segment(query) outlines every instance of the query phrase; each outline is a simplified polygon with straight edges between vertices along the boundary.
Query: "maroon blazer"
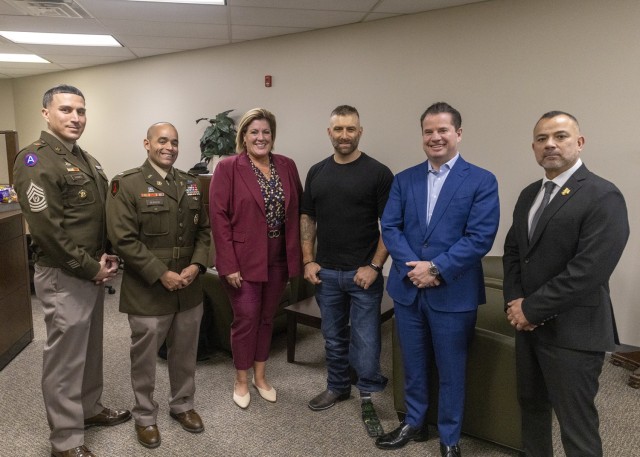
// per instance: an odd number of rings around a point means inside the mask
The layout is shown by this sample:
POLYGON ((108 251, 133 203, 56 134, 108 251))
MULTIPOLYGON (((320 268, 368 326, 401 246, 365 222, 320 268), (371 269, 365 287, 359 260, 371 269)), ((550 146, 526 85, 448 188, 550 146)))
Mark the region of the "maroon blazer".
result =
MULTIPOLYGON (((213 174, 209 192, 209 212, 215 249, 214 264, 220 275, 227 275, 239 271, 243 279, 258 282, 268 281, 267 260, 267 226, 264 199, 247 153, 243 153, 226 158, 219 162, 213 174)), ((289 277, 301 275, 301 254, 299 224, 299 203, 302 192, 302 187, 297 168, 293 160, 281 155, 272 154, 272 159, 283 186, 285 197, 285 233, 286 251, 289 277)))

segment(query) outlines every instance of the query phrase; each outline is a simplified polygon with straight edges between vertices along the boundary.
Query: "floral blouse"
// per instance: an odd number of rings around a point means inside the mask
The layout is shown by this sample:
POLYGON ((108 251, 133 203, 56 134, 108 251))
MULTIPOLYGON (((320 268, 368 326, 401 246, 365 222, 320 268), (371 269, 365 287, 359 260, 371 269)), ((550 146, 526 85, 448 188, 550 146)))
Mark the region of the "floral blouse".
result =
POLYGON ((285 214, 285 196, 281 181, 270 155, 269 157, 270 179, 267 179, 265 175, 256 167, 254 163, 250 160, 251 166, 256 176, 264 199, 265 205, 267 225, 269 229, 276 229, 284 224, 285 214))

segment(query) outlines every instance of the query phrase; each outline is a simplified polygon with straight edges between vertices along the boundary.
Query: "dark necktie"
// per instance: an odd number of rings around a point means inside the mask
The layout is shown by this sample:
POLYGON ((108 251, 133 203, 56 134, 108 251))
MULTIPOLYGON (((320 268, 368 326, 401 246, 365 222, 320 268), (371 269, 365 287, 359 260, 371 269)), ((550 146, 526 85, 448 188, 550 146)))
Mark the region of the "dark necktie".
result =
POLYGON ((80 161, 82 165, 87 166, 85 167, 90 168, 88 163, 85 159, 81 150, 77 144, 74 144, 71 151, 74 156, 80 161))
POLYGON ((529 233, 529 240, 531 240, 534 231, 543 211, 548 204, 550 200, 551 194, 556 184, 551 181, 547 181, 544 186, 545 190, 543 198, 541 203, 534 215, 530 226, 529 233))
POLYGON ((177 184, 173 175, 170 171, 166 176, 165 179, 167 183, 169 191, 174 195, 177 195, 177 184))

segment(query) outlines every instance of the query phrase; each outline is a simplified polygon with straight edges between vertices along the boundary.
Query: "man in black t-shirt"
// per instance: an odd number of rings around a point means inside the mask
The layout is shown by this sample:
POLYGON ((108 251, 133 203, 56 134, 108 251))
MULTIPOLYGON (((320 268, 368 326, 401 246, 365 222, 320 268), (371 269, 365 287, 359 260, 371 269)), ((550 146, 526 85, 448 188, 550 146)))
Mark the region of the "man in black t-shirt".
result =
POLYGON ((360 391, 362 402, 362 418, 370 436, 380 436, 383 432, 371 401, 371 393, 382 391, 388 380, 380 373, 380 305, 383 293, 382 266, 389 255, 380 237, 378 222, 386 203, 393 178, 390 169, 359 150, 358 146, 362 131, 357 109, 343 104, 332 112, 328 131, 334 150, 334 154, 313 166, 307 175, 301 208, 301 234, 305 279, 316 285, 316 299, 320 307, 328 373, 326 390, 311 400, 308 406, 315 411, 324 410, 349 397, 351 386, 350 367, 354 369, 357 376, 356 386, 360 391))

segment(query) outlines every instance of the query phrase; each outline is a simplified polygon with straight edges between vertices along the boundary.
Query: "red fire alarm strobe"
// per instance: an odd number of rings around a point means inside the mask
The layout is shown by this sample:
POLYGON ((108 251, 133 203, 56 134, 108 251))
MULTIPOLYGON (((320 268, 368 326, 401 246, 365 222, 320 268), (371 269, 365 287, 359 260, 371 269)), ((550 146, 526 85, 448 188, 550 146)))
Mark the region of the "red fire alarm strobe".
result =
POLYGON ((266 75, 265 78, 265 87, 272 87, 272 76, 270 75, 266 75))

